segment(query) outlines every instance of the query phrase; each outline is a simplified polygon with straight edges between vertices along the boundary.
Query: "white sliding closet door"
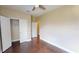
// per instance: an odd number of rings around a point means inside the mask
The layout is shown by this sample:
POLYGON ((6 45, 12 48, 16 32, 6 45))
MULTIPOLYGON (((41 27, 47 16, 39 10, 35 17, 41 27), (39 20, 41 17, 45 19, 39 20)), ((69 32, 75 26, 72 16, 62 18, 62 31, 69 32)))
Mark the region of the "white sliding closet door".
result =
POLYGON ((28 41, 28 39, 29 41, 27 32, 28 30, 28 21, 25 19, 21 19, 19 20, 20 32, 20 41, 21 43, 24 42, 28 41))
POLYGON ((2 47, 3 51, 4 51, 10 47, 11 45, 11 32, 10 28, 11 30, 10 25, 10 19, 6 17, 0 16, 1 25, 1 29, 2 39, 2 45, 3 49, 2 47))

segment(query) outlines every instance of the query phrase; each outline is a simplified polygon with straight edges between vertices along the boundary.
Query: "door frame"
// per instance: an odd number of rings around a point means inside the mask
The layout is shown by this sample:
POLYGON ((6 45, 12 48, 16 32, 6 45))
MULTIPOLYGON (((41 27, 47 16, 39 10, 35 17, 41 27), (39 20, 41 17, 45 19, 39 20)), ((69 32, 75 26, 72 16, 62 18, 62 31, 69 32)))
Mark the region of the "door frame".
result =
MULTIPOLYGON (((20 40, 16 41, 13 42, 12 39, 12 26, 11 29, 11 42, 13 46, 13 43, 17 42, 20 43, 20 40)), ((18 20, 19 23, 19 19, 15 18, 10 18, 10 25, 12 25, 11 22, 11 20, 18 20)), ((19 40, 20 38, 20 29, 19 30, 19 40)), ((18 23, 19 27, 20 28, 20 25, 18 23)))

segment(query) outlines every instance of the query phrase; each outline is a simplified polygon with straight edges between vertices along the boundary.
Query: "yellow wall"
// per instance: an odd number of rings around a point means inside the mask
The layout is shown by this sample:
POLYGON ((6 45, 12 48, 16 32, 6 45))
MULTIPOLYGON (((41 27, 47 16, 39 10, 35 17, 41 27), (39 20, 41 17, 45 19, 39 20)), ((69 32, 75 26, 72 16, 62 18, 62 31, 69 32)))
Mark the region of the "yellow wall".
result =
POLYGON ((40 18, 38 17, 36 17, 37 27, 37 35, 39 35, 40 27, 40 18))
POLYGON ((40 17, 40 33, 41 39, 45 40, 46 41, 52 43, 50 44, 54 44, 60 47, 61 47, 66 50, 75 52, 79 52, 79 45, 78 47, 79 43, 79 6, 72 6, 74 5, 70 6, 66 5, 68 6, 64 6, 57 9, 49 12, 41 16, 40 17))

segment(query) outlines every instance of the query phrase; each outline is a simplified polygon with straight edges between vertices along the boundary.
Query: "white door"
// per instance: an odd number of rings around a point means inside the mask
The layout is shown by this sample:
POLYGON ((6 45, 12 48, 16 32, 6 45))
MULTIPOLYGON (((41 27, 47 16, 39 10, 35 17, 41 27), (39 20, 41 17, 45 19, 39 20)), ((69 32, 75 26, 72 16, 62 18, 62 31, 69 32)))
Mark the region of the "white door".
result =
POLYGON ((27 41, 28 41, 27 36, 27 24, 28 24, 26 19, 21 19, 23 20, 19 20, 20 32, 20 43, 27 41))
POLYGON ((32 23, 32 37, 37 37, 37 23, 33 22, 32 23))
MULTIPOLYGON (((1 41, 2 43, 1 31, 1 20, 0 22, 0 54, 2 51, 2 46, 1 41)), ((1 18, 0 17, 0 19, 1 19, 1 18)))
POLYGON ((1 28, 2 40, 2 45, 3 49, 2 47, 3 51, 4 51, 10 47, 11 45, 11 32, 10 28, 11 30, 10 25, 10 19, 2 16, 1 17, 0 21, 1 19, 1 28))

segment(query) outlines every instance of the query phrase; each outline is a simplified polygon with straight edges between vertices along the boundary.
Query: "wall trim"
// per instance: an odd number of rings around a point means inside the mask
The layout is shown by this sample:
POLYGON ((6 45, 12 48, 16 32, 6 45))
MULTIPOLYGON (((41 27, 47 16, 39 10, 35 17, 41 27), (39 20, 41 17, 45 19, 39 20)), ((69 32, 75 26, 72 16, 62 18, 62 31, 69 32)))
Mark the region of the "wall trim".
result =
POLYGON ((69 50, 63 47, 61 47, 61 46, 51 42, 47 40, 44 40, 41 36, 40 39, 46 42, 59 48, 70 53, 76 53, 74 52, 69 50))
POLYGON ((12 40, 12 42, 21 41, 18 39, 16 40, 12 40))
POLYGON ((31 41, 31 39, 26 40, 28 41, 20 41, 20 43, 27 42, 31 41))
POLYGON ((6 53, 4 52, 9 49, 12 45, 9 47, 4 51, 2 51, 2 53, 6 53))

